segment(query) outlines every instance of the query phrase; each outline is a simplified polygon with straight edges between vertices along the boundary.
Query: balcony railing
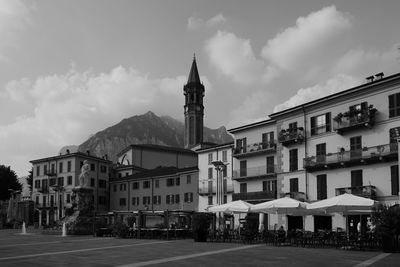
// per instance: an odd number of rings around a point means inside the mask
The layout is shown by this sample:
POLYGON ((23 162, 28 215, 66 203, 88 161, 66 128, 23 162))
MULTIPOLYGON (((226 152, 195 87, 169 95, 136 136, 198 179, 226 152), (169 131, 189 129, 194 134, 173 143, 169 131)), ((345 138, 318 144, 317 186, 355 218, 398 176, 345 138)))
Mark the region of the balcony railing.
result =
POLYGON ((234 170, 233 172, 233 176, 232 178, 236 180, 238 179, 242 179, 250 177, 260 177, 260 176, 264 177, 272 176, 270 177, 276 176, 278 170, 277 165, 263 165, 265 166, 254 167, 242 169, 234 170))
POLYGON ((359 110, 354 110, 347 112, 343 113, 339 113, 338 115, 333 118, 334 123, 333 128, 336 132, 340 134, 357 129, 364 128, 372 128, 375 122, 375 115, 377 111, 371 104, 369 107, 366 107, 359 110))
POLYGON ((322 170, 326 168, 339 168, 345 166, 351 166, 365 164, 372 164, 377 162, 386 161, 392 161, 398 159, 398 148, 397 143, 388 144, 375 146, 371 147, 364 147, 363 149, 355 150, 347 150, 341 149, 341 151, 337 153, 329 153, 325 155, 313 156, 305 158, 303 162, 304 164, 304 168, 310 171, 315 171, 322 170))
POLYGON ((303 192, 290 192, 286 193, 282 193, 281 192, 280 197, 289 197, 293 199, 295 199, 299 201, 306 201, 307 199, 306 194, 303 192))
MULTIPOLYGON (((207 195, 216 194, 216 181, 213 181, 213 185, 210 187, 207 180, 203 182, 200 182, 199 189, 199 194, 202 195, 207 195)), ((234 192, 233 183, 231 180, 226 180, 227 182, 224 186, 224 193, 232 193, 234 192)))
POLYGON ((261 154, 272 152, 276 152, 276 140, 269 142, 263 142, 251 144, 248 145, 243 147, 236 147, 234 150, 234 157, 239 158, 247 156, 251 156, 261 154))
POLYGON ((239 193, 235 193, 232 195, 232 199, 233 201, 237 200, 250 201, 265 201, 269 200, 276 199, 277 195, 277 192, 275 191, 259 191, 255 192, 239 193))
POLYGON ((376 198, 376 187, 371 185, 366 185, 368 186, 361 186, 349 187, 337 188, 335 189, 336 195, 340 195, 345 193, 349 193, 355 195, 363 197, 368 198, 375 200, 376 198))
POLYGON ((278 141, 283 144, 281 145, 287 146, 296 143, 302 143, 304 139, 304 129, 303 127, 299 127, 297 128, 284 130, 284 129, 280 131, 278 137, 278 141))
POLYGON ((44 175, 51 177, 53 177, 57 176, 57 173, 53 170, 46 170, 44 173, 44 175))

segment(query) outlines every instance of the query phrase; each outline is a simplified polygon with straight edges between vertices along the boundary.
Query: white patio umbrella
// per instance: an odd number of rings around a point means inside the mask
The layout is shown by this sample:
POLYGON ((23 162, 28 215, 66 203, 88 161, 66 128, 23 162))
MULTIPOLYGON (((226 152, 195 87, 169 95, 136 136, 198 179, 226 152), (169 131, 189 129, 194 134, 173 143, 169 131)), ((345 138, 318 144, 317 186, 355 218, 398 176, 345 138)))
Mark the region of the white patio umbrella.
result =
POLYGON ((313 210, 322 210, 326 212, 326 213, 339 212, 347 213, 351 211, 370 210, 374 206, 375 202, 374 200, 357 196, 350 194, 347 193, 330 198, 313 203, 308 205, 306 209, 313 210))
POLYGON ((209 206, 208 211, 213 212, 235 213, 247 213, 252 205, 252 204, 246 202, 241 200, 236 200, 238 201, 235 201, 216 206, 210 207, 209 206))
POLYGON ((285 198, 281 198, 270 201, 265 202, 254 205, 250 208, 250 212, 274 213, 282 214, 303 213, 306 211, 306 206, 307 208, 308 203, 299 201, 291 198, 289 197, 283 197, 285 198))

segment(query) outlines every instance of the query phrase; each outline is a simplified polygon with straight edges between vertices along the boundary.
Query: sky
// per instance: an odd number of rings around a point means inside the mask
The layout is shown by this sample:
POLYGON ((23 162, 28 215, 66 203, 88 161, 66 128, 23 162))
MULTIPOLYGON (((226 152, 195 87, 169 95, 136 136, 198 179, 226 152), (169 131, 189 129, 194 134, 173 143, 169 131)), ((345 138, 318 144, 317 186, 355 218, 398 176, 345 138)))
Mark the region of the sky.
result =
POLYGON ((186 0, 78 0, 0 0, 0 164, 10 166, 20 176, 27 175, 31 166, 28 160, 57 155, 61 147, 68 145, 79 145, 92 135, 128 117, 145 113, 150 110, 160 116, 167 115, 183 121, 183 86, 187 80, 194 52, 202 82, 205 86, 205 125, 212 128, 223 126, 230 128, 265 119, 272 113, 364 83, 366 77, 383 71, 386 76, 400 72, 400 1, 348 0, 296 0, 263 1, 259 0, 206 0, 202 1, 186 0))

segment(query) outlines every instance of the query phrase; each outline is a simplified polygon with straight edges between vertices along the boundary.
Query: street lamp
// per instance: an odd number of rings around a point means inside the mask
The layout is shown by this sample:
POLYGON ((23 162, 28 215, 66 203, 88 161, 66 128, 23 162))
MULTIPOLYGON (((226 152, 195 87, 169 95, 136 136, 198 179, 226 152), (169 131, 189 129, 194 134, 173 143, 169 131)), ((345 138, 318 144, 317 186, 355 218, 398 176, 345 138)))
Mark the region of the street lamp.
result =
MULTIPOLYGON (((216 199, 217 205, 219 205, 223 204, 224 192, 223 176, 223 172, 226 168, 229 163, 225 163, 221 161, 213 161, 211 162, 215 168, 216 172, 217 170, 216 189, 216 199)), ((221 218, 220 213, 218 213, 219 225, 221 225, 221 218)))

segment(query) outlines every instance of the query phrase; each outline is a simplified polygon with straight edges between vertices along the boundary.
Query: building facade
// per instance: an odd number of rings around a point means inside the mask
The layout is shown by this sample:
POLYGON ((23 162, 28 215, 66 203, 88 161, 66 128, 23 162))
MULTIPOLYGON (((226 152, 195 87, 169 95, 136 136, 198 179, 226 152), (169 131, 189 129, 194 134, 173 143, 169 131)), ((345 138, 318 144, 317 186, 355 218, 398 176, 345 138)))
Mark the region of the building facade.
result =
POLYGON ((89 187, 94 189, 94 208, 96 212, 107 212, 109 203, 108 185, 112 170, 112 162, 104 158, 101 158, 85 153, 78 152, 72 153, 68 150, 64 153, 57 156, 39 159, 30 161, 33 166, 32 200, 35 202, 36 214, 39 225, 50 225, 55 221, 65 216, 65 209, 72 207, 72 189, 79 185, 79 177, 83 163, 86 159, 90 167, 90 180, 89 187))
POLYGON ((199 181, 199 189, 198 193, 199 203, 198 211, 207 211, 208 207, 229 202, 231 202, 234 188, 232 177, 232 170, 233 166, 232 161, 232 152, 234 144, 232 143, 226 143, 228 144, 215 145, 195 150, 198 155, 199 181), (215 162, 222 162, 221 168, 216 167, 215 162))

